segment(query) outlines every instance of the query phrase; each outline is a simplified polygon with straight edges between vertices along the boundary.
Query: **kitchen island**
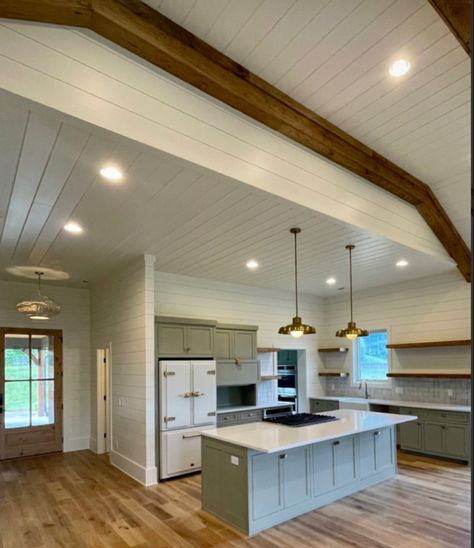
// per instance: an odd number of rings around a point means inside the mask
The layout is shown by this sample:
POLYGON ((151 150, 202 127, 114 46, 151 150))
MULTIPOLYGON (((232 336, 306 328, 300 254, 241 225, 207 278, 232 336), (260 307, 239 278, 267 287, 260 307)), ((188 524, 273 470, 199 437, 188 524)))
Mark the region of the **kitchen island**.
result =
POLYGON ((395 425, 417 419, 413 416, 350 410, 336 410, 325 414, 337 417, 335 421, 295 428, 266 422, 261 422, 202 431, 202 508, 246 534, 251 535, 387 479, 396 475, 396 442, 395 425))

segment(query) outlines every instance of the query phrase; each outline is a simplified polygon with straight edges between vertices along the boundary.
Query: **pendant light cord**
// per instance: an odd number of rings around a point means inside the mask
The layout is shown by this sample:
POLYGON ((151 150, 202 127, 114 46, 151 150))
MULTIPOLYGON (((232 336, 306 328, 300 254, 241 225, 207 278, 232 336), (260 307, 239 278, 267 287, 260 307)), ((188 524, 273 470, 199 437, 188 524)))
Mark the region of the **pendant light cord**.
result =
POLYGON ((295 257, 295 293, 296 313, 296 317, 298 317, 298 283, 297 278, 298 274, 297 267, 297 234, 295 231, 294 235, 294 239, 295 257))
POLYGON ((351 323, 353 323, 353 306, 352 287, 352 250, 353 249, 349 248, 349 252, 350 272, 350 303, 351 319, 351 323))

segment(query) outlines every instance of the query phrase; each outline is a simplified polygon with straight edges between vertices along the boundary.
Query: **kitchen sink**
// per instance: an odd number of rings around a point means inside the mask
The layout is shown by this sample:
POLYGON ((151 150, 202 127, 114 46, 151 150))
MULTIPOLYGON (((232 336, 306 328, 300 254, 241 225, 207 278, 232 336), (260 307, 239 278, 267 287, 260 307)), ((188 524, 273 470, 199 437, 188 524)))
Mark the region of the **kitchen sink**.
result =
POLYGON ((361 410, 370 411, 370 403, 368 399, 361 398, 355 397, 344 397, 339 399, 339 409, 348 409, 361 410))

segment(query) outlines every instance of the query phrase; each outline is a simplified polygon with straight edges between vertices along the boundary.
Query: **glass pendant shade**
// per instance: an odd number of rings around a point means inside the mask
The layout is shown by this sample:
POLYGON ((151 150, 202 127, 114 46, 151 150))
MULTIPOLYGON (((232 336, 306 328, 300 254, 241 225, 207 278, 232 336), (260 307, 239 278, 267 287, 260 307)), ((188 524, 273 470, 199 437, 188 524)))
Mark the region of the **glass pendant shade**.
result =
POLYGON ((317 330, 312 326, 307 324, 303 324, 301 318, 298 314, 298 294, 297 271, 297 234, 301 232, 301 228, 293 228, 289 230, 294 235, 295 257, 295 294, 296 314, 292 319, 292 323, 288 325, 280 327, 278 333, 281 334, 288 335, 289 334, 295 338, 299 338, 304 335, 315 334, 317 330))
POLYGON ((60 306, 51 299, 41 293, 41 287, 40 287, 42 272, 35 272, 38 276, 38 293, 37 297, 30 300, 27 300, 20 302, 16 305, 17 311, 26 315, 29 319, 36 320, 47 320, 59 314, 61 309, 60 306))
POLYGON ((346 247, 349 251, 350 273, 350 311, 351 319, 346 328, 338 330, 336 333, 336 337, 345 337, 349 340, 354 340, 359 337, 368 336, 368 331, 357 327, 356 323, 353 320, 353 308, 352 285, 352 250, 356 247, 353 245, 347 245, 346 247))

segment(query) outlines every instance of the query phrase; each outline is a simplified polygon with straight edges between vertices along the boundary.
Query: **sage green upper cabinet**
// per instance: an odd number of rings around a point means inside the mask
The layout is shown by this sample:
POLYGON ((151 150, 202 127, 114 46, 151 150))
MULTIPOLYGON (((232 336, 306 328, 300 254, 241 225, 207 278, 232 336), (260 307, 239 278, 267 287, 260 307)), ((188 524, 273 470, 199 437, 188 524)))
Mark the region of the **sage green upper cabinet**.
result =
POLYGON ((159 317, 157 320, 157 344, 158 356, 163 357, 188 356, 191 357, 214 357, 214 338, 216 322, 204 320, 191 320, 187 319, 159 317))
POLYGON ((215 355, 216 359, 221 360, 232 360, 233 356, 233 348, 234 334, 232 330, 217 328, 215 334, 215 355))
POLYGON ((256 348, 257 344, 256 339, 256 331, 248 331, 236 330, 234 333, 234 351, 235 357, 239 360, 256 360, 256 348))
POLYGON ((219 361, 248 361, 255 360, 257 355, 257 342, 256 338, 257 326, 242 326, 231 324, 219 324, 216 330, 215 358, 219 361))

